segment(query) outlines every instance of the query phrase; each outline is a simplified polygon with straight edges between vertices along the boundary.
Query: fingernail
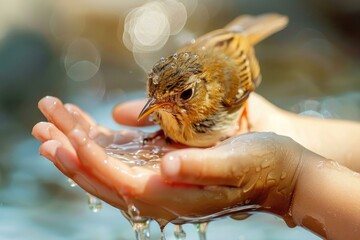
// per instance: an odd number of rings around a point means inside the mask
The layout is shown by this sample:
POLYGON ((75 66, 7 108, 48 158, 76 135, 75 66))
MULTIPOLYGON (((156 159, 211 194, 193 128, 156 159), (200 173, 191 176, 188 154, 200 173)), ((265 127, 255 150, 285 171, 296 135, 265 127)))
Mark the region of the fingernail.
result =
POLYGON ((73 159, 72 160, 68 153, 65 150, 61 149, 60 148, 56 155, 57 159, 57 164, 58 164, 67 171, 72 170, 78 168, 75 166, 77 166, 73 159))
POLYGON ((49 140, 43 144, 44 147, 40 149, 40 155, 41 155, 53 162, 54 162, 54 158, 56 155, 57 149, 63 145, 59 142, 55 140, 49 140))
POLYGON ((43 110, 46 110, 48 112, 52 110, 59 102, 59 100, 57 98, 49 96, 48 96, 44 97, 44 98, 40 100, 39 104, 39 108, 43 110))
POLYGON ((162 168, 164 175, 172 177, 172 176, 176 176, 179 174, 181 165, 181 161, 178 157, 171 155, 169 156, 168 156, 163 159, 162 168))
POLYGON ((76 128, 70 133, 70 139, 74 147, 82 146, 86 144, 88 136, 87 138, 87 136, 84 132, 83 130, 76 128))

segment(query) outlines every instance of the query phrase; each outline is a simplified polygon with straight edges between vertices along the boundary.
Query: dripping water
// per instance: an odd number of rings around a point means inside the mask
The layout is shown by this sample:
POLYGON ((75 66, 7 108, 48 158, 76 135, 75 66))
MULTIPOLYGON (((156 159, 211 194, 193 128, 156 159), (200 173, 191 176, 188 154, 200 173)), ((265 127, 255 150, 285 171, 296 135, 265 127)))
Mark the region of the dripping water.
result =
POLYGON ((126 212, 127 211, 121 211, 122 215, 127 219, 132 227, 134 234, 136 240, 150 240, 150 235, 151 237, 150 230, 150 226, 151 220, 146 218, 140 218, 138 215, 136 219, 133 218, 131 214, 135 214, 132 211, 136 210, 134 209, 131 210, 126 212))
POLYGON ((186 234, 184 230, 183 229, 182 225, 175 225, 174 228, 174 235, 176 240, 185 240, 186 238, 186 234))
POLYGON ((71 188, 72 187, 76 187, 77 185, 77 183, 70 178, 68 178, 67 181, 71 188))
POLYGON ((206 240, 206 233, 208 222, 203 222, 205 223, 199 223, 195 225, 196 227, 197 232, 198 234, 199 240, 206 240))
POLYGON ((88 200, 88 206, 91 211, 95 213, 100 211, 102 208, 102 204, 101 200, 94 196, 88 193, 87 192, 88 200))

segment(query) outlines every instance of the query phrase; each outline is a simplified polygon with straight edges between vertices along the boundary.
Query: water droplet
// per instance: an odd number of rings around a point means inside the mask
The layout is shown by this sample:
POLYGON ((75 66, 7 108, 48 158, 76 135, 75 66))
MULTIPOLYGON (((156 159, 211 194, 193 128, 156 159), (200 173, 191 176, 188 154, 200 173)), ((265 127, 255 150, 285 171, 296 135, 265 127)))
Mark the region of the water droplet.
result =
POLYGON ((154 154, 158 154, 160 152, 160 148, 156 147, 152 149, 152 151, 154 154))
POLYGON ((241 98, 243 96, 244 92, 245 91, 241 88, 239 89, 238 90, 238 91, 236 95, 236 98, 241 98))
POLYGON ((201 83, 201 79, 199 78, 197 78, 196 83, 199 83, 197 84, 201 83))
POLYGON ((194 40, 193 38, 190 42, 191 44, 195 44, 196 42, 195 38, 194 40))
POLYGON ((206 49, 205 45, 204 47, 203 45, 201 48, 202 51, 205 51, 206 49))
POLYGON ((158 75, 154 75, 152 78, 152 81, 154 85, 157 85, 159 82, 159 76, 158 75))
POLYGON ((186 109, 182 109, 180 110, 182 113, 186 113, 188 111, 186 109))
POLYGON ((170 66, 170 67, 174 69, 175 67, 176 69, 176 64, 175 63, 171 63, 170 66))
POLYGON ((190 57, 189 56, 189 53, 186 52, 182 55, 186 58, 190 57))
POLYGON ((98 212, 102 209, 102 204, 101 200, 94 196, 88 193, 87 195, 88 197, 88 205, 90 210, 95 213, 98 212))
POLYGON ((177 59, 178 55, 177 53, 174 53, 173 56, 174 59, 177 59))
POLYGON ((280 178, 281 180, 285 179, 287 175, 286 172, 283 171, 281 174, 280 178))
POLYGON ((132 227, 135 235, 135 239, 138 240, 150 240, 150 224, 151 220, 150 219, 142 218, 137 220, 139 221, 134 222, 132 218, 129 214, 129 213, 125 211, 121 211, 122 215, 128 220, 132 227))
POLYGON ((140 217, 140 212, 138 208, 133 204, 129 204, 128 207, 128 213, 132 221, 134 221, 140 217))
POLYGON ((198 58, 200 56, 196 54, 195 55, 194 53, 193 58, 198 58))
POLYGON ((174 235, 176 240, 185 240, 186 238, 186 234, 182 227, 182 225, 175 225, 174 228, 174 235))
POLYGON ((154 114, 150 114, 148 118, 149 121, 151 122, 155 122, 155 119, 154 114))
POLYGON ((165 58, 163 57, 161 57, 160 60, 161 63, 164 63, 165 62, 165 58))
POLYGON ((76 181, 75 183, 71 178, 68 178, 67 181, 71 188, 72 187, 76 187, 77 185, 76 181))
POLYGON ((162 240, 166 240, 164 230, 166 226, 168 223, 168 221, 164 219, 155 219, 155 220, 159 225, 161 234, 160 238, 161 237, 160 239, 162 240))
POLYGON ((206 240, 206 234, 208 223, 206 222, 204 223, 202 223, 196 224, 196 229, 198 233, 199 240, 206 240))
POLYGON ((232 219, 240 221, 240 220, 244 220, 250 217, 252 215, 249 213, 241 213, 237 214, 234 214, 230 216, 232 219))
POLYGON ((134 233, 135 233, 136 240, 150 240, 150 227, 149 229, 150 224, 150 220, 148 219, 142 222, 135 222, 132 224, 134 233))
POLYGON ((261 168, 265 169, 266 168, 270 166, 272 161, 268 159, 265 159, 261 164, 261 168))
POLYGON ((277 182, 277 174, 275 172, 271 171, 272 172, 269 172, 266 178, 266 185, 269 187, 274 186, 277 182))

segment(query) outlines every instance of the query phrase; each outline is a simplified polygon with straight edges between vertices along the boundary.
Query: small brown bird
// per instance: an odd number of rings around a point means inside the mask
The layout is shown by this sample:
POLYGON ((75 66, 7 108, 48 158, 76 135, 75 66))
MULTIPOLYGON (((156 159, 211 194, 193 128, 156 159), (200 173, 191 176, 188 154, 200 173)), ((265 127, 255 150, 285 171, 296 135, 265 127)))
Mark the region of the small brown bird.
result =
POLYGON ((254 53, 253 46, 270 35, 284 28, 288 21, 287 17, 276 14, 266 14, 258 16, 252 16, 246 15, 238 17, 222 29, 213 31, 199 38, 180 49, 172 55, 157 62, 148 76, 147 90, 149 99, 138 117, 140 119, 152 113, 155 121, 159 124, 166 136, 175 141, 190 146, 205 147, 214 145, 221 140, 235 134, 239 127, 240 118, 245 112, 245 103, 250 93, 259 85, 261 78, 259 65, 254 53))

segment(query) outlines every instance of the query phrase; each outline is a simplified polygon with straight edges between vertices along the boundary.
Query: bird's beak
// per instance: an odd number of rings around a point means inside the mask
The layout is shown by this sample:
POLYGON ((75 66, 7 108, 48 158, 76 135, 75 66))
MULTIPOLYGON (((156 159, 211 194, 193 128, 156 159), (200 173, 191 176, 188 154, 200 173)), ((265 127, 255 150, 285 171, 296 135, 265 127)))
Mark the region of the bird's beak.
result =
POLYGON ((150 98, 140 113, 137 119, 139 121, 145 117, 152 113, 156 110, 166 105, 168 105, 170 104, 166 102, 158 103, 156 99, 154 98, 150 98))

